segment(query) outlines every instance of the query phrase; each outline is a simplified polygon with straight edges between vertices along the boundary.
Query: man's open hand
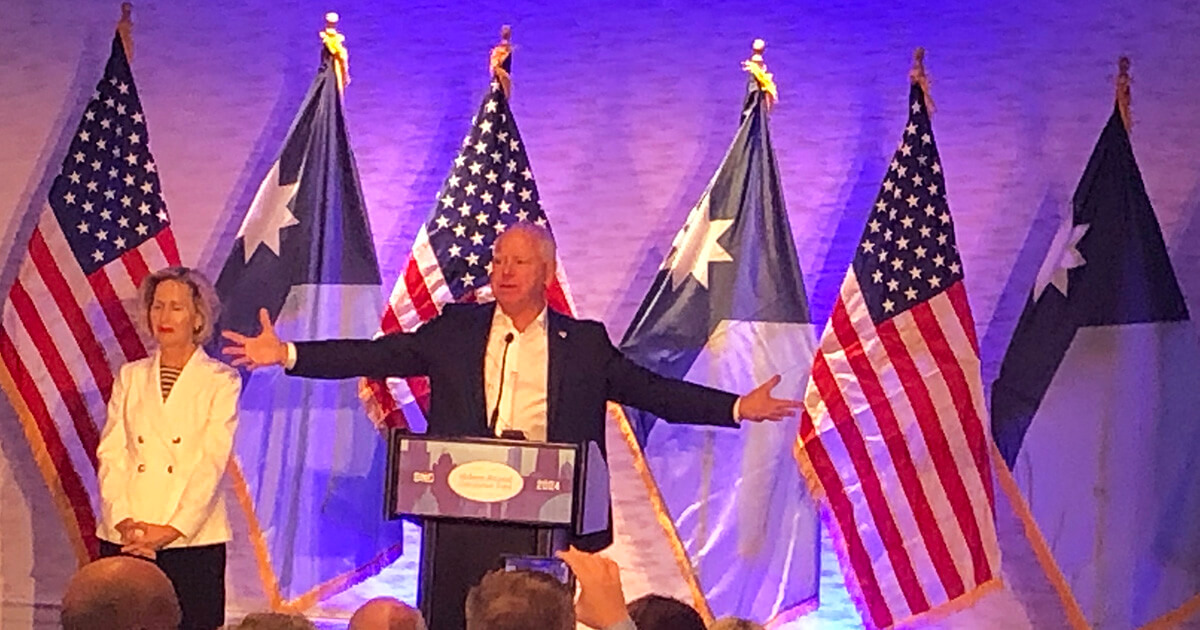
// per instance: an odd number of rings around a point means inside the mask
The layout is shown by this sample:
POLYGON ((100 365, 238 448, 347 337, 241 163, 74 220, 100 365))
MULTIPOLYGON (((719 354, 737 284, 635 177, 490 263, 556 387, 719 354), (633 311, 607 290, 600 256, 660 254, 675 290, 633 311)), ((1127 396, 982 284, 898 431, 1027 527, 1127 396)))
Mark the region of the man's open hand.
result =
POLYGON ((771 391, 781 382, 781 377, 777 374, 748 393, 740 398, 738 404, 738 415, 743 419, 751 421, 778 421, 791 416, 803 407, 803 402, 798 400, 782 399, 771 397, 771 391))
POLYGON ((266 309, 260 309, 259 316, 261 331, 257 337, 249 337, 230 331, 223 331, 221 335, 231 343, 223 348, 223 354, 233 357, 232 364, 252 370, 273 365, 284 365, 287 359, 287 346, 278 338, 266 309))

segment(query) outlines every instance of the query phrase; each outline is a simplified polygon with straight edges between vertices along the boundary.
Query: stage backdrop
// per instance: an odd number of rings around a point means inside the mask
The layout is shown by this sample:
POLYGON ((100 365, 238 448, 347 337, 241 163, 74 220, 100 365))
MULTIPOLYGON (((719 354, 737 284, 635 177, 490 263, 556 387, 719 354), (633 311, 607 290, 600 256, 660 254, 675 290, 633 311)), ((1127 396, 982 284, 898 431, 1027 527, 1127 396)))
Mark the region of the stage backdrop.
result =
MULTIPOLYGON (((823 325, 905 118, 908 68, 913 47, 927 46, 938 139, 981 346, 985 382, 993 380, 1028 291, 1112 106, 1116 58, 1123 53, 1133 58, 1133 146, 1183 291, 1193 309, 1200 307, 1200 96, 1200 13, 1189 0, 1061 3, 729 2, 355 2, 183 0, 136 5, 133 66, 183 261, 215 274, 232 246, 236 229, 318 64, 318 34, 325 10, 339 10, 352 59, 345 106, 386 288, 394 281, 479 99, 489 51, 503 22, 514 25, 514 106, 581 315, 605 321, 614 336, 626 328, 688 210, 703 190, 728 144, 746 79, 738 67, 754 37, 764 37, 781 98, 770 125, 814 323, 823 325)), ((116 1, 6 0, 0 50, 0 242, 5 243, 0 289, 7 289, 48 184, 105 60, 118 12, 116 1)), ((12 410, 0 408, 0 626, 25 627, 57 601, 75 562, 12 410)), ((230 578, 252 605, 257 577, 245 558, 230 578)))

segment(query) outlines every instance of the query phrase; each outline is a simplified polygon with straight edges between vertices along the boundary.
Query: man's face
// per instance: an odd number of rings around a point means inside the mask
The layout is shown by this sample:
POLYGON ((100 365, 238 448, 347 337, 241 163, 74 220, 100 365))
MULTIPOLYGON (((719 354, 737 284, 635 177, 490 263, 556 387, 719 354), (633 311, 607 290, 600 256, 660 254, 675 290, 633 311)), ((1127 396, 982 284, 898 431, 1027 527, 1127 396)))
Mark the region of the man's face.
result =
POLYGON ((507 312, 532 307, 540 309, 545 299, 545 293, 552 275, 551 263, 545 260, 536 237, 520 231, 504 233, 496 240, 492 262, 491 280, 493 293, 498 304, 507 312))

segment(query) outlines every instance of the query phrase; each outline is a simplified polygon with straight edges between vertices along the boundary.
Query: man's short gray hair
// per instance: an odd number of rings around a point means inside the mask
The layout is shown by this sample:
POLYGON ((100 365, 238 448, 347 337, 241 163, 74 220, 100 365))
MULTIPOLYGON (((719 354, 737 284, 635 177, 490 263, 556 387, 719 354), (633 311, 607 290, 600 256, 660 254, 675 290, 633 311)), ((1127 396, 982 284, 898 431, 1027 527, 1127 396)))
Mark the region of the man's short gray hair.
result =
POLYGON ((509 234, 522 234, 532 238, 537 245, 544 262, 552 265, 556 264, 557 256, 556 243, 552 234, 548 228, 537 224, 525 221, 521 221, 507 227, 505 231, 496 238, 493 247, 509 234))
POLYGON ((213 336, 221 310, 220 301, 210 281, 198 270, 180 266, 161 269, 147 276, 140 287, 140 298, 142 323, 153 337, 153 330, 149 323, 149 315, 158 286, 164 281, 171 280, 179 282, 189 287, 196 310, 202 319, 200 329, 193 331, 193 342, 200 346, 207 343, 213 336))

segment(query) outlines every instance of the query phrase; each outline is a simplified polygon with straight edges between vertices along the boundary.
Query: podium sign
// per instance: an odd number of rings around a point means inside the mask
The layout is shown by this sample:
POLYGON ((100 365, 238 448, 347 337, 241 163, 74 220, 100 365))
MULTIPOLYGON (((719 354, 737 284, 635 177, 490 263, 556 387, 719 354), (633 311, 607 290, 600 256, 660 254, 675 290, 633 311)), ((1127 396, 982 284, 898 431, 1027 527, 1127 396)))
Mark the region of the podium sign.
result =
POLYGON ((487 438, 437 438, 395 429, 389 435, 388 471, 385 501, 385 518, 412 517, 423 526, 418 601, 430 628, 462 628, 466 593, 488 571, 501 567, 504 555, 548 556, 565 547, 571 535, 586 535, 609 527, 609 485, 607 465, 598 444, 591 442, 582 445, 487 438))
POLYGON ((577 515, 576 479, 583 465, 577 445, 480 438, 450 440, 396 432, 389 450, 390 466, 388 501, 389 518, 411 516, 423 518, 460 519, 554 527, 571 528, 577 515))

